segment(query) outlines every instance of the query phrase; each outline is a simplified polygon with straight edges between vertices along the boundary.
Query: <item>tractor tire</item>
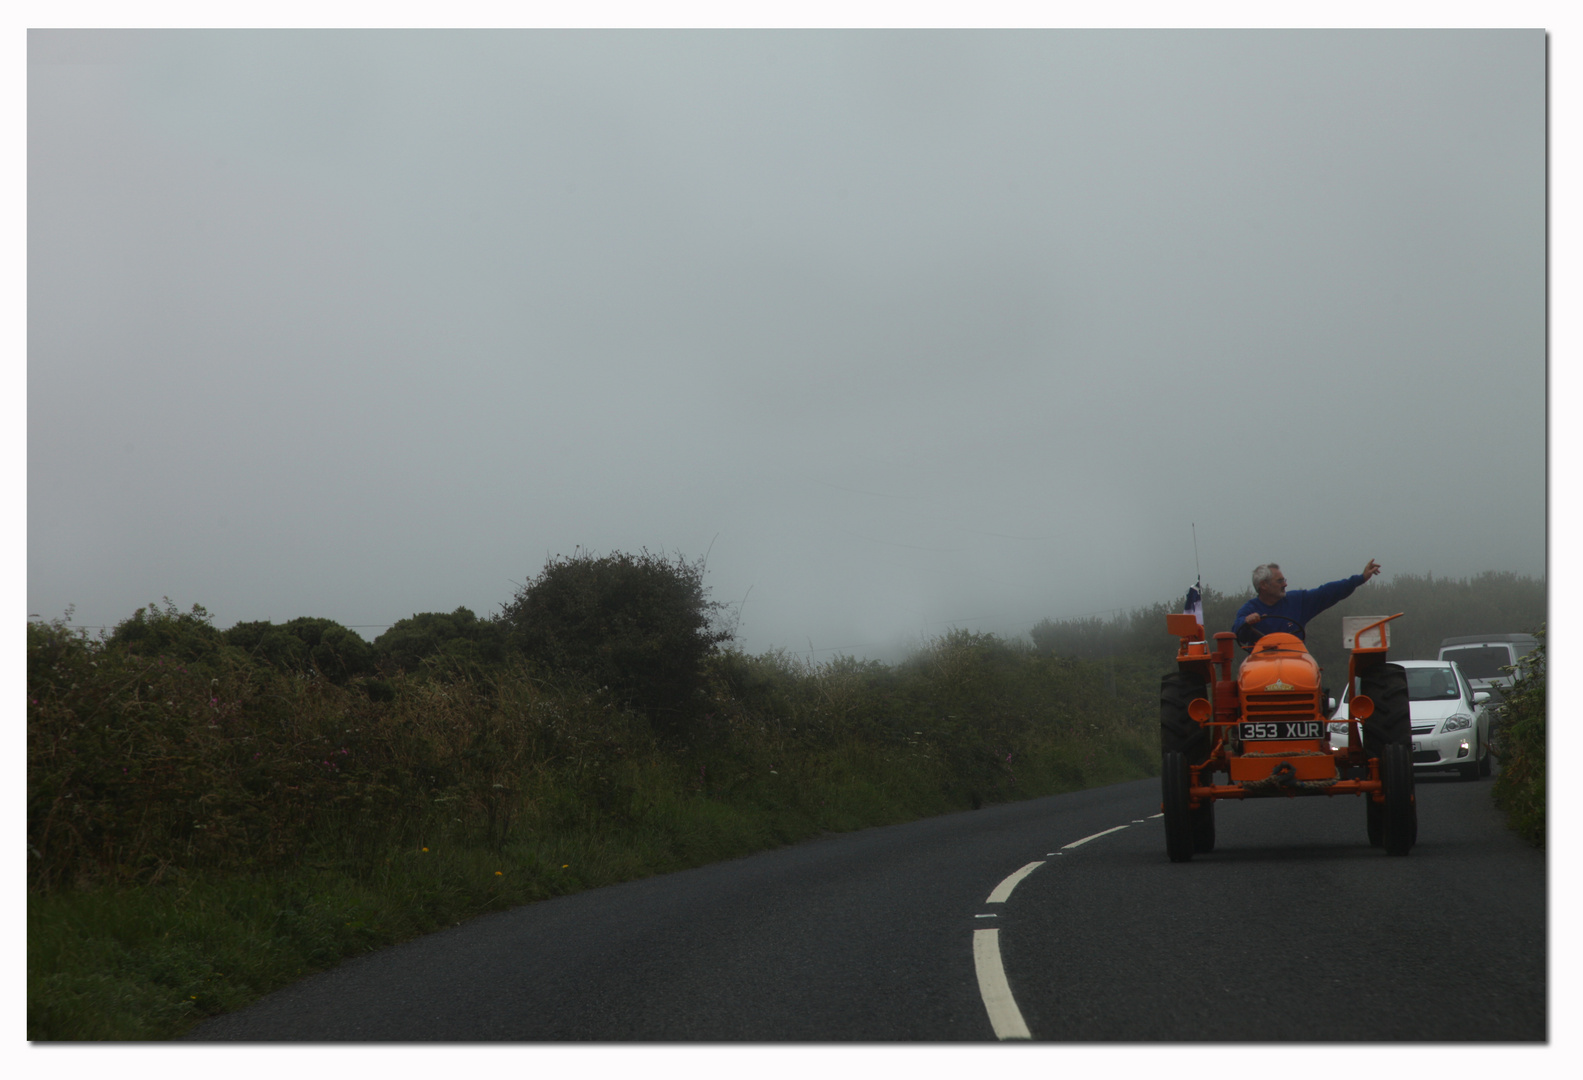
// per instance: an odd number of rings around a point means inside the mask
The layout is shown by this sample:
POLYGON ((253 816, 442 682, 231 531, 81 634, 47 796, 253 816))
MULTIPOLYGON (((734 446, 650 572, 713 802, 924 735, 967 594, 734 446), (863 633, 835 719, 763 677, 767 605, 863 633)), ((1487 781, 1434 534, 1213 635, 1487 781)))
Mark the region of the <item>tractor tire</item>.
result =
POLYGON ((1384 804, 1375 801, 1370 794, 1365 796, 1367 834, 1369 842, 1372 847, 1382 847, 1384 843, 1384 804))
POLYGON ((1195 854, 1207 854, 1214 850, 1216 840, 1214 802, 1205 800, 1199 808, 1190 810, 1190 815, 1193 849, 1195 854))
POLYGON ((1389 745, 1399 745, 1409 748, 1408 759, 1410 765, 1411 723, 1406 675, 1403 668, 1396 664, 1382 663, 1368 670, 1359 677, 1360 691, 1374 702, 1374 712, 1362 725, 1362 736, 1365 753, 1371 757, 1380 757, 1384 748, 1389 745))
POLYGON ((1195 845, 1193 823, 1189 806, 1189 765, 1184 755, 1176 751, 1165 751, 1162 760, 1162 805, 1166 839, 1167 854, 1172 862, 1185 862, 1192 860, 1195 845))
POLYGON ((1179 671, 1162 676, 1160 694, 1161 748, 1162 755, 1172 752, 1181 753, 1189 765, 1201 763, 1208 757, 1212 744, 1209 730, 1203 727, 1188 714, 1188 706, 1194 698, 1207 697, 1207 688, 1205 683, 1179 671))
POLYGON ((1384 846, 1387 856, 1406 856, 1416 841, 1417 822, 1413 767, 1410 745, 1391 744, 1385 747, 1381 769, 1385 798, 1383 818, 1384 846))

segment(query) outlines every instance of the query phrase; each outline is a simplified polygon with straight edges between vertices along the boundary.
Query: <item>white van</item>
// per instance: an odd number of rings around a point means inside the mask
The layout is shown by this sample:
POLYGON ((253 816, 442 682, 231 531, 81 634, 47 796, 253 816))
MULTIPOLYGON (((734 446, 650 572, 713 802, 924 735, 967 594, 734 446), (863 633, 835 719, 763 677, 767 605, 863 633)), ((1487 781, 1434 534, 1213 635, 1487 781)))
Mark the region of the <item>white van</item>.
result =
POLYGON ((1510 633, 1449 637, 1442 640, 1437 659, 1455 661, 1474 690, 1488 690, 1493 696, 1513 682, 1512 673, 1501 669, 1515 666, 1519 659, 1537 647, 1538 641, 1534 635, 1525 633, 1510 633))

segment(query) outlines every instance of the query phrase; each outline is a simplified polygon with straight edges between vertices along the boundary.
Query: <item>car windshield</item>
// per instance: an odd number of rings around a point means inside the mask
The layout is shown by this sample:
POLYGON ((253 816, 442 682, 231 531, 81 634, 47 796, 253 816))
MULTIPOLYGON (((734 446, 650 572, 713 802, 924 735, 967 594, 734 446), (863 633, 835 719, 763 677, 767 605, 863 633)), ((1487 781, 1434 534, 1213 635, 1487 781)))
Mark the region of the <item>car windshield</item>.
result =
POLYGON ((1405 669, 1408 682, 1408 693, 1409 701, 1421 701, 1454 699, 1460 697, 1460 690, 1453 670, 1448 667, 1414 667, 1405 669))
POLYGON ((1471 679, 1485 679, 1498 678, 1505 674, 1499 669, 1512 663, 1508 650, 1502 646, 1475 646, 1443 650, 1442 659, 1456 662, 1462 670, 1465 676, 1471 679))

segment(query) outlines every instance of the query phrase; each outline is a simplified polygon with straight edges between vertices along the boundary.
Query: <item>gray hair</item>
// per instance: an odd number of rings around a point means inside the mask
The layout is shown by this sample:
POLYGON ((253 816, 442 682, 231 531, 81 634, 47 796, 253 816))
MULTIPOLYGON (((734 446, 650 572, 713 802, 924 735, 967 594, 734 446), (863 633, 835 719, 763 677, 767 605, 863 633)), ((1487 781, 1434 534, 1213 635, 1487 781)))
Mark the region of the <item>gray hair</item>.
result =
POLYGON ((1256 592, 1273 577, 1280 568, 1278 564, 1272 562, 1255 567, 1252 573, 1252 580, 1253 586, 1256 592))

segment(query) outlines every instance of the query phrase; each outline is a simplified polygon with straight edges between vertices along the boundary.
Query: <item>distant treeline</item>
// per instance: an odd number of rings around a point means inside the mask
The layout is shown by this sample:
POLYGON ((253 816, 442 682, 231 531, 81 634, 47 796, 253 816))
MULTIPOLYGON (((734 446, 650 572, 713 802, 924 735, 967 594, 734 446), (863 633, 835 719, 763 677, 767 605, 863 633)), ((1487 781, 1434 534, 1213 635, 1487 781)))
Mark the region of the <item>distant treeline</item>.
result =
MULTIPOLYGON (((1434 659, 1444 637, 1483 633, 1533 632, 1548 620, 1545 580, 1501 572, 1486 572, 1471 578, 1454 579, 1402 574, 1387 580, 1378 577, 1359 587, 1352 596, 1315 618, 1307 627, 1307 646, 1326 670, 1344 670, 1347 655, 1342 646, 1341 620, 1344 616, 1405 614, 1391 624, 1391 656, 1395 659, 1434 659)), ((1165 630, 1165 615, 1181 611, 1185 596, 1106 619, 1043 620, 1029 632, 1039 653, 1093 660, 1125 656, 1149 660, 1164 670, 1175 656, 1176 642, 1165 630)), ((1206 587, 1203 597, 1207 633, 1230 630, 1236 611, 1254 595, 1251 587, 1239 594, 1227 594, 1206 587)))

